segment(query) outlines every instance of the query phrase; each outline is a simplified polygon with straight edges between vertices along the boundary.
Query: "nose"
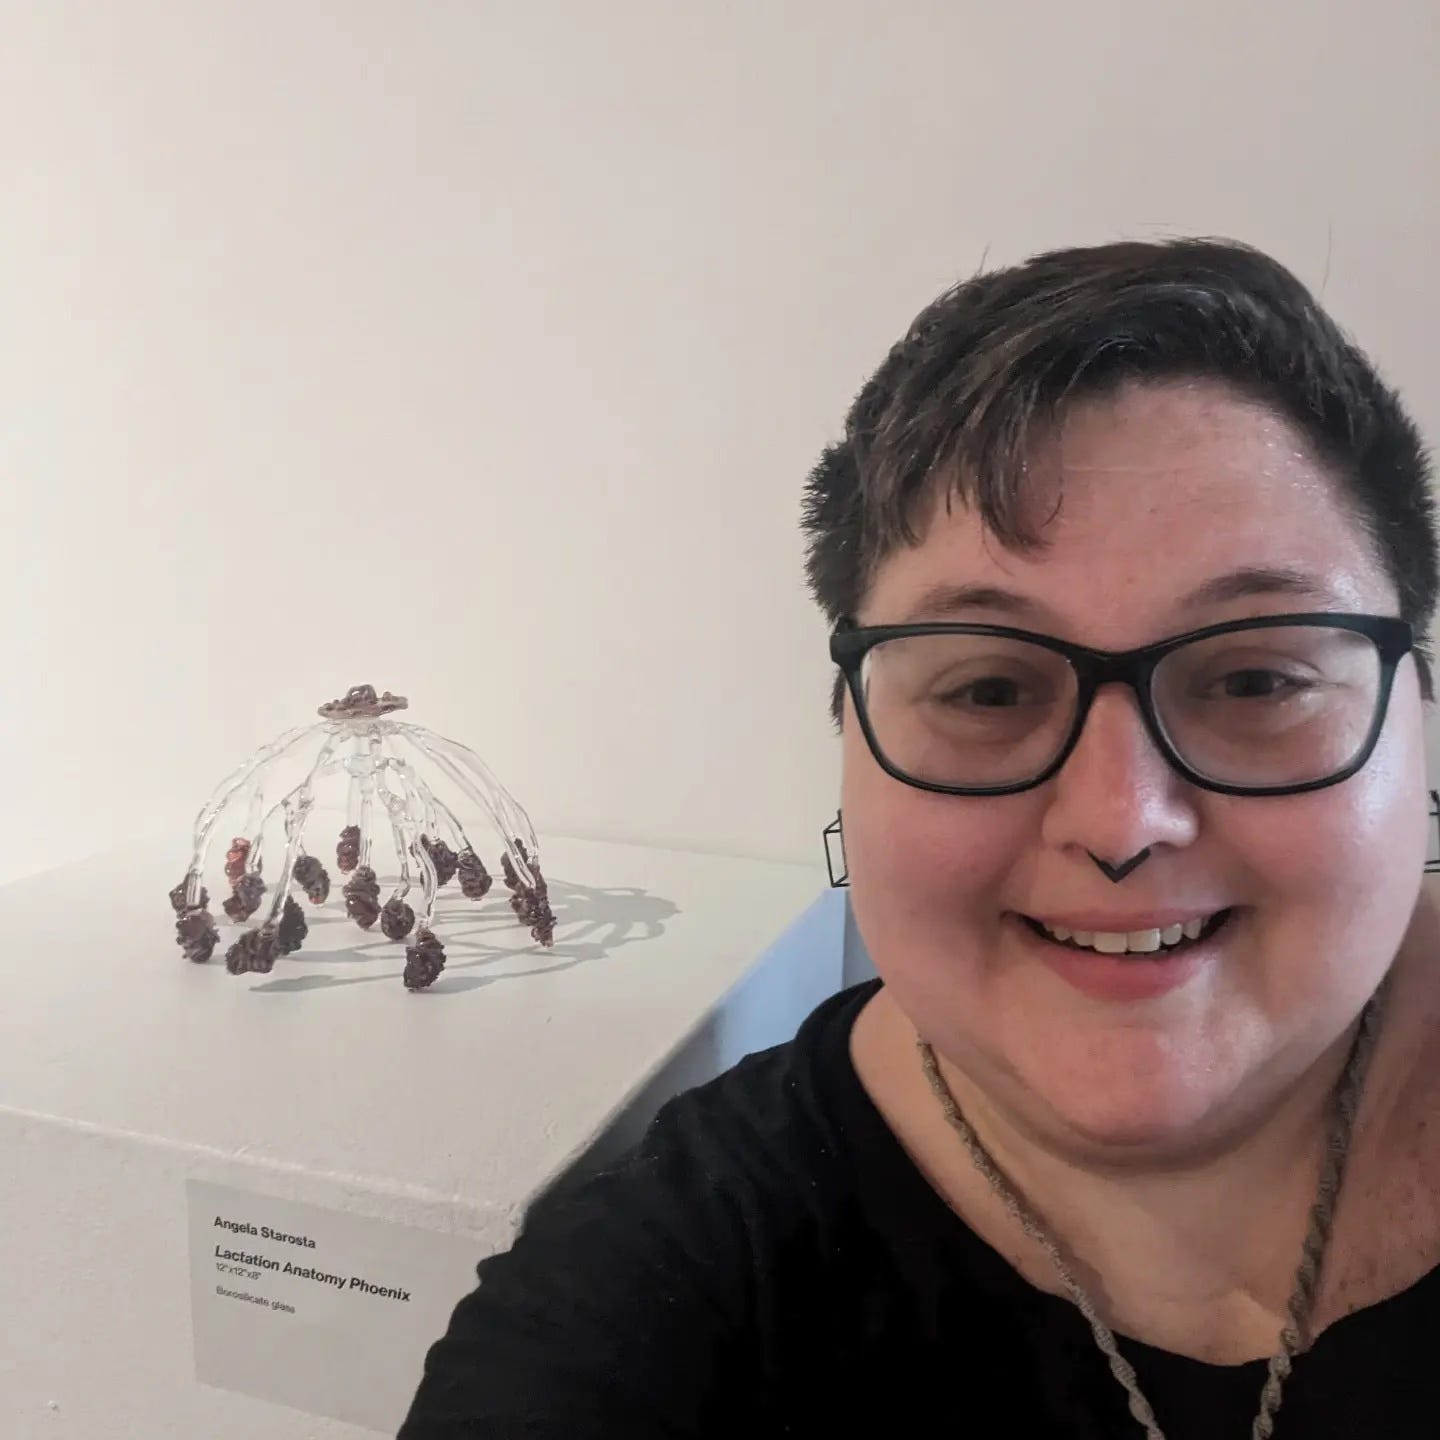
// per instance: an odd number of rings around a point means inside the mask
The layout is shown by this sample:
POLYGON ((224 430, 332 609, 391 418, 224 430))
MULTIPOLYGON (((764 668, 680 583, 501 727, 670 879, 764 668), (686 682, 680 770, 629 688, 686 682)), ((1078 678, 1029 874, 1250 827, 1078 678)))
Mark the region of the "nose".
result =
POLYGON ((1086 852, 1118 864, 1148 847, 1163 845, 1180 848, 1193 842, 1199 829, 1194 788, 1172 769, 1148 733, 1134 693, 1124 685, 1105 685, 1097 692, 1075 747, 1050 784, 1050 798, 1041 827, 1045 843, 1083 857, 1086 852))

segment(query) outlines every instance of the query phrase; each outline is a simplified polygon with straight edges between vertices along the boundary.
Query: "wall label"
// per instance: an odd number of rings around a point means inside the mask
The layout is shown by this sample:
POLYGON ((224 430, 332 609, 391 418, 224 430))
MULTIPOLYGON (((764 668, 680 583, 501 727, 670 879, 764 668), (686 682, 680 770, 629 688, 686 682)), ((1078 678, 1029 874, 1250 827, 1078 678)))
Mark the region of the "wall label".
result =
POLYGON ((474 1286, 480 1247, 473 1239, 193 1180, 187 1182, 192 1314, 196 1375, 201 1382, 393 1435, 398 1428, 419 1382, 426 1350, 443 1333, 455 1303, 474 1286))

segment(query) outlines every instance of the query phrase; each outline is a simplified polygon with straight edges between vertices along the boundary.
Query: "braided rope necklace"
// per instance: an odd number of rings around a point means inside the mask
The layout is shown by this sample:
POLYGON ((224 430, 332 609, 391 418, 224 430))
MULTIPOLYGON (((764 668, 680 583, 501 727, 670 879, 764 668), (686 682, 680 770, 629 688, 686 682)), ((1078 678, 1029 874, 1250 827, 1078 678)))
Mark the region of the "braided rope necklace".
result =
MULTIPOLYGON (((1367 1003, 1343 1073, 1336 1087, 1328 1123, 1325 1155, 1303 1245, 1279 1352, 1271 1358, 1258 1412, 1252 1426, 1252 1440, 1270 1440, 1284 1387, 1314 1308, 1321 1266, 1331 1234, 1334 1213, 1344 1174, 1356 1114, 1378 1032, 1384 985, 1367 1003)), ((1114 1334, 1099 1317, 1093 1302, 1075 1277, 1056 1242, 1026 1206, 965 1119, 940 1072, 932 1047, 922 1040, 917 1042, 924 1071, 950 1125, 955 1129, 972 1160, 1025 1233, 1047 1253, 1069 1297, 1087 1321, 1099 1350, 1107 1357, 1110 1370, 1128 1394, 1130 1413, 1144 1429, 1147 1440, 1166 1440, 1149 1403, 1141 1391, 1133 1366, 1120 1354, 1114 1334)))

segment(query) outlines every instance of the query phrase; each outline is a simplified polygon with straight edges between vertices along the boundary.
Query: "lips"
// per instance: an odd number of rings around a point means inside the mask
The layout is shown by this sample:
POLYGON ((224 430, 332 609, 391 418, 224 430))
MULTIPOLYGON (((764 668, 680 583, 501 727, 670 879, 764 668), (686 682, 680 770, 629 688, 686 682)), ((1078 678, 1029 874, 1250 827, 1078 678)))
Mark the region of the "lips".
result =
POLYGON ((1202 943, 1214 935, 1231 915, 1232 909, 1226 908, 1194 920, 1166 926, 1147 927, 1129 931, 1109 931, 1082 929, 1050 924, 1025 915, 1019 917, 1040 937, 1052 943, 1087 952, 1118 956, 1164 956, 1180 953, 1193 944, 1202 943))
POLYGON ((1112 1003, 1132 1003, 1157 998, 1189 983, 1218 960, 1233 943, 1241 928, 1234 909, 1217 912, 1194 940, 1184 938, 1178 945, 1152 953, 1108 954, 1053 938, 1038 923, 1014 914, 1015 932, 1023 948, 1068 986, 1091 999, 1112 1003))

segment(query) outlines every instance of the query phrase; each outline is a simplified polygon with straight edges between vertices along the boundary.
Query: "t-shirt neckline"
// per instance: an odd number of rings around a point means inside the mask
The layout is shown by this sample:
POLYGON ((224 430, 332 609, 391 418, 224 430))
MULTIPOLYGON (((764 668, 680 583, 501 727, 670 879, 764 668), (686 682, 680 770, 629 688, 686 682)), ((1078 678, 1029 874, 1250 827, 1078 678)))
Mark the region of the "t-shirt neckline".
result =
MULTIPOLYGON (((911 1159, 861 1082, 850 1055, 850 1037, 857 1016, 884 984, 876 978, 841 992, 806 1025, 826 1020, 812 1038, 817 1045, 818 1079, 829 1111, 853 1143, 853 1155, 864 1155, 865 1164, 851 1166, 851 1177, 862 1213, 887 1215, 886 1229, 904 1237, 904 1262, 917 1267, 911 1278, 937 1313, 943 1307, 946 1275, 962 1277, 967 1285, 981 1287, 986 1301, 1027 1312, 1034 1324, 1082 1328, 1088 1335, 1088 1324, 1072 1300, 1035 1287, 943 1200, 911 1159)), ((1263 1380, 1269 1356, 1227 1365, 1183 1355, 1116 1331, 1117 1340, 1139 1371, 1155 1374, 1230 1376, 1237 1381, 1263 1380)), ((1440 1266, 1433 1267, 1403 1291, 1345 1315, 1328 1325, 1304 1356, 1316 1356, 1363 1341, 1365 1331, 1378 1319, 1387 1321, 1394 1310, 1416 1305, 1430 1287, 1440 1287, 1440 1266)))

